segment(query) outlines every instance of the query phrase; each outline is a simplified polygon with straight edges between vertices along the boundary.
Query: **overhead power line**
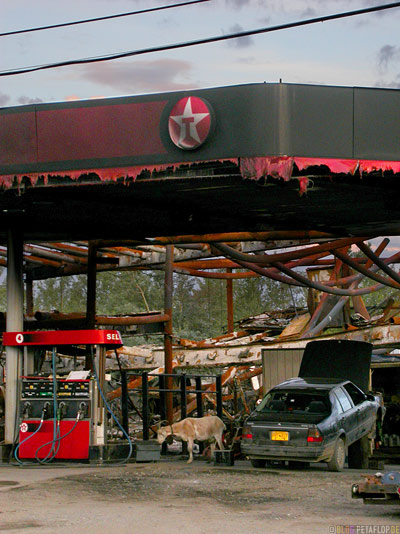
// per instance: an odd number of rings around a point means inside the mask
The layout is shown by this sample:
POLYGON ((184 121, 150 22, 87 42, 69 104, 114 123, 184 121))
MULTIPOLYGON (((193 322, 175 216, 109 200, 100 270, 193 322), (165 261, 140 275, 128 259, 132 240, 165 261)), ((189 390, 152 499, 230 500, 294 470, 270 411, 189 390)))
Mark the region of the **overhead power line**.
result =
POLYGON ((209 0, 191 0, 184 2, 151 8, 111 15, 87 19, 44 26, 0 33, 0 37, 10 36, 15 35, 46 30, 89 23, 136 15, 169 9, 173 8, 186 6, 211 1, 209 0))
POLYGON ((400 1, 396 2, 352 11, 345 12, 293 22, 259 29, 244 31, 179 43, 164 45, 132 51, 123 52, 100 56, 69 60, 65 61, 8 70, 0 72, 0 77, 22 74, 43 70, 75 65, 87 64, 113 60, 153 53, 178 49, 243 37, 303 26, 365 14, 400 7, 400 1))

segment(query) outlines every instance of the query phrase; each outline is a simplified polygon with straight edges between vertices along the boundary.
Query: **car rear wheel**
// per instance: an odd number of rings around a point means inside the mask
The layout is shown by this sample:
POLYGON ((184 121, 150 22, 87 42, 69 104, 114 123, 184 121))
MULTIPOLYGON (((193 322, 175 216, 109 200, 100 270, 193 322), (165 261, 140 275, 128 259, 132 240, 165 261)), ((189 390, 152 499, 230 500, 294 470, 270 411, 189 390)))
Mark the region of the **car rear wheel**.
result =
POLYGON ((266 460, 262 459, 251 459, 250 461, 252 466, 256 468, 264 468, 266 465, 266 460))
POLYGON ((330 471, 340 471, 343 469, 345 462, 345 444, 343 439, 339 438, 336 443, 334 453, 331 459, 328 463, 328 467, 330 471))
POLYGON ((368 468, 368 464, 370 453, 370 441, 367 436, 365 436, 359 440, 348 447, 348 462, 349 468, 358 469, 364 469, 368 468))

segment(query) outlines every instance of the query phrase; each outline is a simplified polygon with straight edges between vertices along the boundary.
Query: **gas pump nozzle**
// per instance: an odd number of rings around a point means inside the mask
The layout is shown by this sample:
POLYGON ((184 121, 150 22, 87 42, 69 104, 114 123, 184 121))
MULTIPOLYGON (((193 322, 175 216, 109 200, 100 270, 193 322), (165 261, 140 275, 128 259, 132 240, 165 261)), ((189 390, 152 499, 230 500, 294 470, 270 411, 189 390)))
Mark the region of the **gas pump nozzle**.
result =
POLYGON ((66 416, 68 409, 67 405, 66 403, 61 401, 59 404, 59 411, 60 419, 66 416))
POLYGON ((22 412, 22 416, 28 418, 29 418, 30 415, 32 411, 32 406, 30 402, 25 402, 23 406, 22 412))
POLYGON ((43 406, 42 415, 43 419, 46 419, 51 417, 52 415, 52 406, 50 402, 48 401, 46 401, 43 406))

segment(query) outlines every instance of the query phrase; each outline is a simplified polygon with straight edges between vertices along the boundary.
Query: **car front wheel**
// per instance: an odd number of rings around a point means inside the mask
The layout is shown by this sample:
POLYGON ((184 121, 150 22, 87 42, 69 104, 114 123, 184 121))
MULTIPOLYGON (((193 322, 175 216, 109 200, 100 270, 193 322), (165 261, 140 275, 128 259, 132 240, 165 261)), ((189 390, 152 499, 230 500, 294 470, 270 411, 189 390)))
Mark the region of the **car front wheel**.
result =
POLYGON ((349 468, 360 469, 364 469, 368 468, 369 458, 371 450, 370 441, 367 436, 359 439, 359 440, 348 447, 348 462, 349 468))
POLYGON ((328 467, 330 471, 340 471, 343 469, 345 462, 345 457, 346 453, 344 440, 341 438, 339 438, 336 443, 334 453, 331 459, 328 463, 328 467))

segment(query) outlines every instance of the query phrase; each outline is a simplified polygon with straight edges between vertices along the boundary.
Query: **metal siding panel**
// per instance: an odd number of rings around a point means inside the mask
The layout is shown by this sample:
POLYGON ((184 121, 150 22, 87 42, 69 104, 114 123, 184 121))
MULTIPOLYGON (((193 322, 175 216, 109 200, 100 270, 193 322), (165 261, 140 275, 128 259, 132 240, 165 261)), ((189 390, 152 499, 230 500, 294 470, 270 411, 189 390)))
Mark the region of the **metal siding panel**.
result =
POLYGON ((265 395, 266 391, 266 383, 268 374, 267 373, 267 358, 262 357, 262 367, 263 383, 262 387, 263 395, 265 395))
POLYGON ((304 350, 300 349, 290 350, 292 349, 278 349, 272 350, 264 349, 262 352, 264 389, 264 393, 266 393, 273 387, 287 379, 298 376, 298 373, 304 350))
POLYGON ((282 354, 281 352, 278 356, 277 361, 277 366, 278 374, 277 379, 278 377, 278 383, 282 382, 286 378, 285 373, 285 365, 284 358, 282 358, 282 354))
POLYGON ((24 172, 49 172, 153 164, 212 160, 216 159, 274 155, 278 154, 279 140, 277 135, 278 99, 276 84, 250 84, 245 85, 139 96, 76 102, 66 102, 22 107, 16 112, 14 108, 3 108, 0 115, 0 154, 5 153, 0 160, 0 174, 16 174, 24 172), (196 96, 206 99, 214 110, 215 118, 215 129, 208 140, 196 150, 187 151, 177 148, 169 138, 167 125, 169 113, 178 100, 188 96, 196 96), (124 127, 121 132, 114 126, 121 114, 124 118, 124 127), (39 131, 35 131, 34 110, 40 118, 39 131), (10 128, 7 123, 12 120, 14 125, 10 143, 10 128), (38 144, 40 161, 35 157, 38 144), (90 134, 96 135, 94 141, 90 134), (102 128, 102 124, 106 124, 106 129, 102 128))
POLYGON ((22 164, 30 163, 36 161, 37 151, 36 124, 36 120, 34 111, 30 105, 25 112, 12 112, 8 113, 0 112, 0 166, 6 165, 10 165, 17 161, 22 164))
POLYGON ((354 157, 358 159, 372 159, 396 161, 400 161, 400 90, 371 89, 357 88, 354 91, 354 157))
POLYGON ((303 356, 304 350, 297 350, 295 351, 294 352, 292 361, 293 367, 293 376, 298 376, 299 371, 301 363, 302 358, 303 356))
POLYGON ((287 94, 285 99, 286 113, 281 119, 283 123, 280 127, 289 129, 281 139, 285 138, 285 145, 281 147, 281 154, 288 154, 293 156, 339 158, 353 158, 353 88, 298 85, 286 85, 287 94))
POLYGON ((274 352, 269 355, 270 373, 270 382, 268 385, 268 389, 271 389, 278 379, 277 366, 277 356, 276 352, 274 352))
POLYGON ((291 355, 289 351, 285 350, 284 352, 283 350, 283 354, 285 365, 285 378, 289 378, 293 377, 293 373, 292 375, 293 370, 292 359, 291 355))

